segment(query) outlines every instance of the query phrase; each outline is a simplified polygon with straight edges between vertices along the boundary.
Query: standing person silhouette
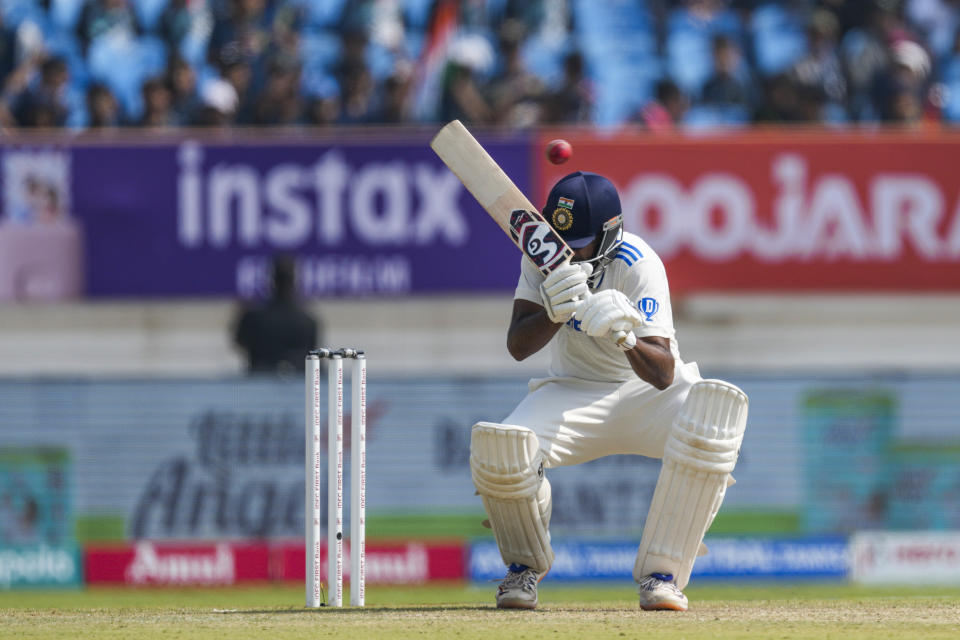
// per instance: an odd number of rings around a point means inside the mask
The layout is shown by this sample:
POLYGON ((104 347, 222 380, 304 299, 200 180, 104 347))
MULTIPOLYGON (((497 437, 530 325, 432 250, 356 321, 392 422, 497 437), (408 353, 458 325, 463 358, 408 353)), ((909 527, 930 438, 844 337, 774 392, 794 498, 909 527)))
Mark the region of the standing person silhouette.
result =
POLYGON ((240 315, 234 330, 234 341, 246 354, 248 373, 291 373, 304 371, 305 354, 320 342, 322 324, 297 300, 296 289, 295 262, 290 256, 276 256, 272 266, 272 292, 270 298, 263 303, 246 308, 240 315))

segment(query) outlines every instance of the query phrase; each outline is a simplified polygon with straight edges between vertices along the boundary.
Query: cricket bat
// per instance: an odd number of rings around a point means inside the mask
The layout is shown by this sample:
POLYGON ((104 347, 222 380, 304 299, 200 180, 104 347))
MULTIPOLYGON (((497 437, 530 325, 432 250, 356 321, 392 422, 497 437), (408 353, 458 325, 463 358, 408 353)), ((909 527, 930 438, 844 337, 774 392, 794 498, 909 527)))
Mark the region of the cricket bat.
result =
POLYGON ((572 257, 574 252, 553 229, 538 210, 518 188, 459 120, 454 120, 443 127, 431 141, 430 146, 493 219, 545 276, 572 257))
MULTIPOLYGON (((549 224, 539 211, 518 188, 459 120, 454 120, 443 127, 431 141, 430 146, 486 211, 544 276, 571 259, 574 252, 549 224)), ((616 342, 621 344, 627 335, 621 331, 616 333, 616 342)))

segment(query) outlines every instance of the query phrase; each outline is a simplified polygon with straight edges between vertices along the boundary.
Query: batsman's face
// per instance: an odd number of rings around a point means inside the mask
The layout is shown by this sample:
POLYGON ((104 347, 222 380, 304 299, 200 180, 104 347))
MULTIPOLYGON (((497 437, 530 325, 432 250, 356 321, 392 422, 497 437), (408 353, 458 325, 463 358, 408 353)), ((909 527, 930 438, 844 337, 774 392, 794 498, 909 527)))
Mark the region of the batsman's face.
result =
POLYGON ((589 244, 579 249, 573 249, 574 254, 570 262, 579 262, 593 258, 596 252, 598 240, 595 239, 589 244))

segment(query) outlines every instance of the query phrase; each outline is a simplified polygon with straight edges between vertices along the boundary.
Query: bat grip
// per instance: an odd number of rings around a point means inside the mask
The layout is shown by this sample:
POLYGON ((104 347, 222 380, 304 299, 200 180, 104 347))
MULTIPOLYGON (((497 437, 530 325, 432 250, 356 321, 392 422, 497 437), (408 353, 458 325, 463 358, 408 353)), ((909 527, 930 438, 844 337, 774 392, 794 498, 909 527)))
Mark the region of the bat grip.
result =
MULTIPOLYGON (((613 339, 617 345, 622 345, 627 338, 627 333, 623 331, 616 331, 613 335, 613 339)), ((594 294, 588 291, 578 305, 578 309, 584 305, 587 301, 594 294)))

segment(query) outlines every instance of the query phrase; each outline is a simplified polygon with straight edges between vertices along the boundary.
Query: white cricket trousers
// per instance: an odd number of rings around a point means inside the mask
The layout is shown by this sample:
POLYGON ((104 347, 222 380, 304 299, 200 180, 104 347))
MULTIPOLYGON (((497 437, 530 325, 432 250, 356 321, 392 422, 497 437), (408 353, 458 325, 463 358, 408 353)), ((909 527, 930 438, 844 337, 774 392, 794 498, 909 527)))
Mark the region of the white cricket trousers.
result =
POLYGON ((576 378, 540 378, 529 381, 529 393, 503 422, 510 425, 527 427, 536 433, 546 468, 573 465, 614 454, 637 454, 653 458, 662 458, 666 441, 673 421, 694 383, 702 379, 695 362, 687 363, 677 360, 673 384, 661 391, 639 379, 622 383, 589 381, 576 378))

